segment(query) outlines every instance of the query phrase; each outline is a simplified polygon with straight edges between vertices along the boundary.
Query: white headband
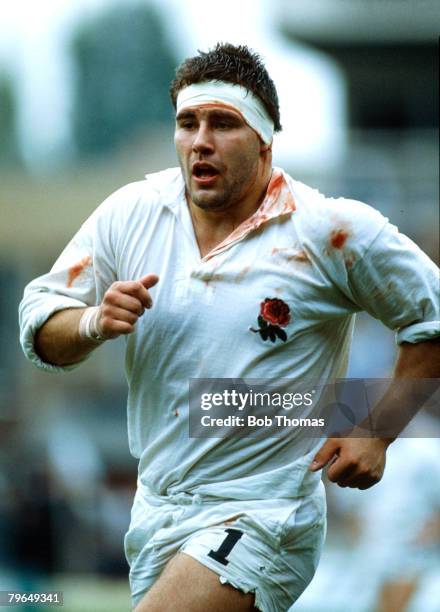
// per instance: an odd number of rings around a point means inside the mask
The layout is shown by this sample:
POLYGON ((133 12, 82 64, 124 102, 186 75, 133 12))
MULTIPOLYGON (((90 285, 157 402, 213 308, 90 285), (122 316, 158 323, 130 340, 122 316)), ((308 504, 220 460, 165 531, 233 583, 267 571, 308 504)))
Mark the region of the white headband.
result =
POLYGON ((176 108, 178 114, 182 109, 207 104, 217 104, 231 107, 240 113, 248 125, 255 130, 265 144, 271 144, 274 130, 274 124, 260 99, 250 91, 242 86, 221 81, 206 81, 190 85, 181 90, 178 94, 176 108))

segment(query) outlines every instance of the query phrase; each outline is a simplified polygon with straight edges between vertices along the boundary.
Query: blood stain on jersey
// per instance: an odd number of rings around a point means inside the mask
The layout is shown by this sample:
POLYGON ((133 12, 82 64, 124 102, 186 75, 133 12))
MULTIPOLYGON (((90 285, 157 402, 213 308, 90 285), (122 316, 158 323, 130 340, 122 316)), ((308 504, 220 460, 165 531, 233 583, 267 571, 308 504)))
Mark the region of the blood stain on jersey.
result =
POLYGON ((286 262, 290 263, 294 262, 305 263, 310 263, 310 259, 307 253, 302 249, 292 249, 285 247, 280 248, 274 247, 271 253, 273 255, 279 255, 285 258, 286 262))
POLYGON ((67 287, 68 288, 72 287, 73 283, 78 276, 82 273, 87 266, 91 265, 92 261, 92 257, 89 255, 85 256, 78 262, 71 267, 68 272, 67 287))
POLYGON ((348 269, 351 269, 353 266, 356 260, 355 261, 355 256, 351 253, 345 258, 345 262, 348 269))
POLYGON ((246 266, 240 271, 235 280, 235 283, 239 283, 243 281, 246 275, 247 275, 251 268, 250 266, 246 266))
POLYGON ((296 210, 296 205, 288 184, 282 172, 278 171, 274 171, 270 180, 265 197, 257 211, 233 230, 229 236, 204 257, 202 261, 206 261, 218 254, 227 246, 234 242, 241 240, 252 231, 256 231, 262 224, 267 222, 276 217, 289 214, 289 215, 296 210))
POLYGON ((338 229, 332 231, 330 235, 330 243, 333 248, 338 249, 342 249, 344 246, 350 234, 347 230, 342 229, 338 229))
POLYGON ((292 261, 303 263, 307 263, 310 262, 309 256, 307 254, 304 250, 301 250, 297 252, 292 254, 287 257, 287 261, 291 262, 292 261))
POLYGON ((203 280, 206 286, 207 288, 211 282, 215 282, 223 280, 223 275, 219 273, 211 273, 210 275, 206 276, 203 280))

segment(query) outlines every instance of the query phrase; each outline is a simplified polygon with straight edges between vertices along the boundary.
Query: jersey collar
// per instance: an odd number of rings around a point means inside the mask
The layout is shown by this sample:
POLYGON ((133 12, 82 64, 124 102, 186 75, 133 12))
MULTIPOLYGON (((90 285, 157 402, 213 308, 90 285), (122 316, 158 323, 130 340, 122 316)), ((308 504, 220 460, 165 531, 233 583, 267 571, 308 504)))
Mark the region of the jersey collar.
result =
MULTIPOLYGON (((295 201, 289 184, 288 177, 281 168, 274 167, 272 174, 265 196, 260 206, 253 215, 241 223, 230 235, 202 259, 207 260, 240 241, 251 232, 255 231, 262 225, 275 218, 292 214, 296 209, 295 201)), ((171 168, 158 173, 145 175, 151 187, 161 193, 161 205, 177 215, 181 206, 186 203, 185 195, 185 185, 180 168, 171 168)))
POLYGON ((264 199, 260 206, 253 215, 244 221, 218 245, 203 258, 204 262, 240 241, 250 233, 256 230, 262 225, 275 218, 292 214, 296 209, 295 201, 284 172, 278 168, 274 168, 272 174, 264 199))

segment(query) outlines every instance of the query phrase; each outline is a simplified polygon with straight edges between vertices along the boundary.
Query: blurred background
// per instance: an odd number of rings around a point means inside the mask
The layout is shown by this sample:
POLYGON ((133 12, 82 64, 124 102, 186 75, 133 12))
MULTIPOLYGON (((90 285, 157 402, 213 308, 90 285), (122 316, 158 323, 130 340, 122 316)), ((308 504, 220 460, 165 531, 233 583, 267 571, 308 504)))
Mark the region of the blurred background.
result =
MULTIPOLYGON (((173 114, 167 91, 176 65, 185 57, 220 40, 247 44, 261 53, 279 91, 284 132, 275 141, 275 161, 296 178, 329 195, 357 198, 375 206, 438 262, 438 95, 437 42, 440 5, 436 0, 223 0, 219 4, 202 0, 46 0, 36 3, 19 0, 2 5, 0 26, 0 334, 0 589, 63 589, 66 612, 129 610, 127 571, 122 545, 136 483, 136 462, 128 455, 122 341, 107 342, 82 369, 62 376, 39 373, 25 361, 18 344, 17 307, 26 283, 48 270, 65 244, 97 205, 115 189, 150 172, 177 165, 173 147, 173 114)), ((366 493, 329 486, 329 535, 319 572, 295 609, 304 612, 440 612, 440 508, 439 439, 400 439, 389 450, 389 468, 382 483, 366 493)), ((391 374, 395 352, 393 333, 369 317, 359 315, 348 376, 382 378, 391 374)))

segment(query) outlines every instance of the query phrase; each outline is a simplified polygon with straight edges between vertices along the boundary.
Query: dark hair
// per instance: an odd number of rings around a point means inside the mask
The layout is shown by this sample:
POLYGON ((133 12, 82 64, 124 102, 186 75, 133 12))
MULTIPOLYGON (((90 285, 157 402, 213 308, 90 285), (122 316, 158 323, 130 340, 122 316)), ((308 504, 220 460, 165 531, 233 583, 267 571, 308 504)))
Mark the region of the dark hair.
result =
POLYGON ((210 80, 223 81, 243 86, 259 97, 274 123, 275 132, 281 131, 282 127, 280 121, 279 102, 275 86, 266 69, 259 55, 244 45, 237 46, 227 43, 218 43, 215 47, 205 52, 199 50, 198 55, 186 59, 176 70, 176 75, 170 86, 170 93, 172 102, 175 109, 178 94, 181 89, 192 84, 210 80))

